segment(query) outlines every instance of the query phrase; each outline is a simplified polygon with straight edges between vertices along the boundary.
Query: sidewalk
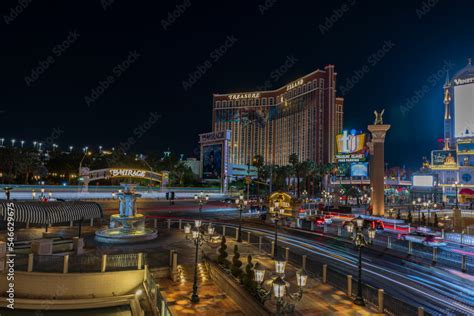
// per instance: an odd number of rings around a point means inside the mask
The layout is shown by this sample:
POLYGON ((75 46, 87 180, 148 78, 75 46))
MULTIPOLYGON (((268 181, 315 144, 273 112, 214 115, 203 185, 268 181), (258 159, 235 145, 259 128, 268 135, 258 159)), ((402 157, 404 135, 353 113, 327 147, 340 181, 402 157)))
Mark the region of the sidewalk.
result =
MULTIPOLYGON (((304 294, 302 300, 296 304, 295 312, 304 315, 378 315, 366 307, 361 307, 353 304, 352 299, 349 299, 345 293, 327 284, 323 284, 318 280, 312 278, 308 278, 308 283, 304 290, 304 294)), ((269 289, 271 285, 271 281, 274 276, 275 267, 273 259, 266 255, 259 253, 258 248, 250 244, 244 242, 239 244, 239 251, 241 255, 241 261, 243 262, 242 269, 245 270, 248 254, 252 254, 252 262, 254 265, 259 261, 265 268, 265 275, 264 288, 269 289)), ((296 277, 296 271, 301 268, 287 262, 285 272, 285 281, 290 282, 289 293, 297 292, 296 277)), ((235 242, 229 238, 227 243, 228 247, 229 259, 231 260, 233 256, 233 249, 235 242)), ((271 310, 275 310, 276 305, 273 299, 264 304, 271 310)))
MULTIPOLYGON (((193 267, 192 252, 179 253, 180 275, 180 280, 176 282, 166 279, 157 279, 162 295, 164 296, 173 315, 244 315, 234 301, 226 295, 225 289, 220 289, 210 280, 203 264, 199 264, 199 294, 201 301, 197 304, 191 304, 190 299, 192 291, 193 275, 193 267)), ((327 284, 323 284, 318 280, 309 278, 307 286, 304 290, 304 295, 302 300, 296 304, 295 315, 378 315, 367 308, 354 305, 351 299, 343 292, 327 284)), ((258 248, 246 242, 238 243, 242 264, 242 270, 245 270, 248 254, 252 255, 252 263, 260 262, 266 269, 264 286, 267 290, 270 286, 274 265, 273 260, 268 256, 258 252, 258 248)), ((296 292, 296 271, 300 268, 287 262, 285 280, 290 283, 289 293, 296 292)), ((233 238, 227 238, 227 244, 228 260, 232 260, 235 242, 233 238)), ((204 247, 205 252, 211 257, 215 257, 217 249, 204 247)), ((264 304, 270 310, 275 310, 275 302, 273 298, 264 304)))

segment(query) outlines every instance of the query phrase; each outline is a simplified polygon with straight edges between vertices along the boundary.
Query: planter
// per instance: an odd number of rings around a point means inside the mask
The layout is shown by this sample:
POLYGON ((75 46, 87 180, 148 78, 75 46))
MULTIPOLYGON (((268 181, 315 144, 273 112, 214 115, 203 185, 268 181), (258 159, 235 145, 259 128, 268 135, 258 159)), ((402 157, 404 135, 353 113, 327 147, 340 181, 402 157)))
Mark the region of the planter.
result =
POLYGON ((218 287, 224 291, 225 291, 228 296, 233 299, 245 315, 263 315, 271 315, 271 312, 262 305, 249 293, 245 290, 233 276, 228 274, 219 266, 215 263, 207 259, 205 262, 211 278, 218 287))

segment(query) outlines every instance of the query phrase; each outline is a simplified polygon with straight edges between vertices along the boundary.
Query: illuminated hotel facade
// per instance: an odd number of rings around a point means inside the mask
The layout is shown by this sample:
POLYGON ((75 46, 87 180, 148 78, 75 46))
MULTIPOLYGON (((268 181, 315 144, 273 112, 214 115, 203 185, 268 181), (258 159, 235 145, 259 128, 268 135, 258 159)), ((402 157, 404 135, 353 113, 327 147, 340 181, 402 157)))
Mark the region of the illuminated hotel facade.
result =
POLYGON ((284 86, 275 90, 213 95, 213 132, 230 130, 231 134, 229 145, 229 163, 243 165, 249 164, 256 155, 262 156, 265 164, 289 165, 289 155, 296 153, 300 161, 311 160, 318 164, 333 163, 336 151, 336 135, 343 130, 343 98, 336 97, 336 73, 333 65, 327 65, 323 71, 319 69, 284 86))

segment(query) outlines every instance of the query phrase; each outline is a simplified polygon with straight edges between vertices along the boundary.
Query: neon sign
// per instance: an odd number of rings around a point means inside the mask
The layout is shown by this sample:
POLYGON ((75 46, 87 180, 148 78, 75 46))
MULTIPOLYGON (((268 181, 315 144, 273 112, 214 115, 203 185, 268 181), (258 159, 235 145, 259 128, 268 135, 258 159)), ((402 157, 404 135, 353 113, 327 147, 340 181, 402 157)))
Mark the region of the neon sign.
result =
POLYGON ((145 178, 146 176, 146 171, 134 169, 110 169, 109 172, 111 177, 128 177, 145 178))
POLYGON ((299 80, 289 84, 288 86, 287 84, 286 90, 288 91, 301 85, 304 83, 304 80, 302 79, 299 80))
POLYGON ((240 94, 233 94, 228 96, 230 100, 250 99, 255 99, 260 97, 260 93, 244 93, 240 94))

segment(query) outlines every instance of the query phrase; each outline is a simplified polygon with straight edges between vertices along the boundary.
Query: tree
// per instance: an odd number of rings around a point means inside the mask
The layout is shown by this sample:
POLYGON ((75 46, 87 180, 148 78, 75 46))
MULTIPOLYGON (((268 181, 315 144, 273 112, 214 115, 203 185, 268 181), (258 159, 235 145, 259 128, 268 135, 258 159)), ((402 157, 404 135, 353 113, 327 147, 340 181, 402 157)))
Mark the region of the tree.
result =
POLYGON ((291 174, 296 180, 296 195, 298 199, 299 197, 299 188, 300 184, 299 182, 300 178, 299 176, 300 172, 299 159, 298 155, 295 153, 293 153, 289 155, 289 161, 291 168, 291 174))
POLYGON ((234 245, 234 255, 232 260, 231 271, 231 272, 233 276, 238 278, 240 277, 242 273, 241 266, 242 266, 242 262, 240 260, 240 254, 238 251, 238 246, 236 245, 234 245))
POLYGON ((225 236, 223 236, 221 242, 221 244, 219 250, 218 263, 226 267, 230 266, 229 265, 229 261, 227 260, 228 254, 226 250, 227 249, 226 240, 225 236))
POLYGON ((251 294, 255 293, 257 288, 257 284, 255 280, 254 279, 254 273, 252 259, 251 255, 248 255, 247 260, 247 264, 245 268, 245 273, 242 278, 244 286, 251 294))

